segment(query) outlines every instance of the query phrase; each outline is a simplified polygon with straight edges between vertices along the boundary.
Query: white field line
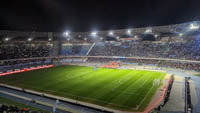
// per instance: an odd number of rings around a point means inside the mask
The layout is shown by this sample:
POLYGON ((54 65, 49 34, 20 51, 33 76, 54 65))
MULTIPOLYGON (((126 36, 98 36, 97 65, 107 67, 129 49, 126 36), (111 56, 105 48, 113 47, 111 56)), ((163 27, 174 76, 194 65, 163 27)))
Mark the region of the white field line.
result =
MULTIPOLYGON (((130 108, 133 109, 137 110, 138 109, 137 106, 134 108, 130 108)), ((126 94, 125 90, 120 93, 124 93, 125 92, 126 94)), ((137 81, 141 79, 142 77, 141 78, 137 80, 137 81)))
MULTIPOLYGON (((123 93, 121 94, 132 95, 139 96, 141 94, 130 93, 127 91, 121 91, 123 92, 117 91, 116 90, 111 92, 123 93)), ((105 89, 108 90, 110 89, 105 89)))
MULTIPOLYGON (((115 84, 113 82, 119 81, 117 80, 116 80, 112 82, 108 85, 112 85, 112 83, 115 84)), ((95 77, 90 75, 90 76, 86 78, 89 79, 93 77, 95 77)), ((84 73, 86 74, 94 71, 89 71, 91 72, 84 73)), ((105 89, 106 86, 103 86, 105 87, 100 90, 105 89)), ((80 78, 82 75, 84 74, 80 74, 80 78)), ((75 77, 71 77, 73 78, 77 78, 77 76, 75 77)), ((96 76, 99 75, 98 73, 96 76)), ((77 90, 72 90, 75 91, 77 90)), ((84 78, 84 80, 85 80, 85 79, 84 78)))
MULTIPOLYGON (((143 84, 142 83, 141 87, 138 88, 140 89, 147 81, 148 80, 150 79, 146 79, 145 83, 144 81, 143 84)), ((134 84, 137 82, 138 82, 138 80, 140 81, 144 79, 141 79, 142 77, 136 81, 134 84)), ((134 108, 136 109, 140 108, 138 107, 134 108)), ((150 76, 150 78, 151 78, 151 77, 150 76)), ((142 99, 142 101, 143 101, 143 100, 142 99)))
MULTIPOLYGON (((134 84, 132 84, 133 85, 136 84, 137 82, 140 82, 141 80, 143 80, 142 78, 144 77, 141 77, 137 80, 134 82, 134 84)), ((142 87, 145 84, 143 83, 142 87)), ((143 74, 142 76, 144 76, 143 74)), ((136 90, 138 90, 138 88, 136 90)), ((146 75, 146 74, 145 74, 146 75)), ((140 88, 140 87, 139 87, 140 88)))
MULTIPOLYGON (((105 87, 100 90, 106 89, 104 90, 113 90, 111 89, 107 89, 107 87, 114 86, 114 84, 116 84, 119 80, 114 80, 116 81, 113 81, 109 84, 105 86, 103 86, 105 87)), ((128 92, 123 93, 125 92, 123 91, 124 92, 116 91, 116 90, 112 92, 119 92, 121 93, 132 95, 134 94, 135 95, 137 94, 131 93, 126 93, 128 92)), ((127 74, 121 78, 119 79, 121 80, 122 79, 127 78, 125 76, 127 76, 131 75, 131 72, 130 72, 127 74)), ((142 78, 142 77, 138 79, 134 82, 135 85, 136 82, 142 78)), ((120 87, 122 84, 119 84, 120 87)), ((137 73, 139 73, 138 71, 137 73)), ((130 79, 130 78, 129 77, 129 79, 130 79)), ((127 80, 126 79, 126 81, 127 81, 127 80)), ((123 83, 124 83, 124 82, 123 81, 123 83)))
MULTIPOLYGON (((93 72, 93 70, 91 71, 84 72, 75 76, 76 75, 72 76, 68 74, 66 75, 66 79, 60 80, 55 83, 56 84, 60 82, 61 82, 72 79, 77 78, 82 78, 89 73, 93 72)), ((93 76, 89 76, 87 79, 91 78, 93 76)), ((73 71, 71 72, 75 72, 77 71, 73 71)), ((48 86, 48 85, 49 84, 45 85, 48 86)), ((79 72, 79 71, 78 70, 78 72, 79 72)))
MULTIPOLYGON (((105 89, 106 90, 113 90, 111 89, 107 89, 107 87, 114 86, 114 84, 116 84, 119 80, 114 80, 116 81, 109 82, 111 83, 105 86, 103 86, 105 87, 100 89, 103 90, 105 89)), ((130 95, 140 95, 138 94, 132 93, 128 93, 125 91, 122 92, 118 91, 114 90, 116 91, 112 91, 112 92, 116 92, 130 95)), ((135 84, 138 80, 143 80, 141 78, 143 77, 140 77, 140 79, 138 79, 133 83, 135 84)), ((120 81, 122 79, 127 78, 125 76, 121 78, 120 77, 120 81)), ((130 75, 131 73, 130 71, 127 75, 126 73, 126 76, 130 75)), ((121 83, 120 86, 122 85, 121 83)), ((87 98, 86 96, 85 98, 87 98)), ((139 72, 138 71, 138 73, 139 73, 139 72)), ((129 77, 129 79, 130 79, 130 78, 129 77)), ((126 79, 126 81, 127 81, 127 80, 126 79)), ((123 81, 123 83, 124 83, 124 82, 123 81)), ((74 91, 75 91, 75 90, 74 89, 74 91)), ((106 103, 106 102, 105 101, 105 103, 106 103)))
MULTIPOLYGON (((148 92, 140 103, 138 107, 134 108, 135 109, 139 109, 140 106, 144 101, 151 91, 153 87, 152 85, 152 87, 148 92)), ((143 83, 140 87, 139 89, 145 85, 145 83, 152 77, 148 77, 150 78, 145 80, 147 81, 143 82, 143 83)), ((141 81, 142 79, 141 80, 142 76, 141 78, 136 81, 135 80, 134 85, 137 81, 138 83, 138 80, 141 81)), ((122 93, 126 91, 125 90, 123 91, 122 92, 122 93)), ((162 76, 158 77, 161 78, 161 77, 162 76)), ((133 84, 132 83, 132 85, 133 85, 133 84)))
MULTIPOLYGON (((64 94, 71 95, 75 97, 79 97, 88 99, 97 101, 105 103, 111 105, 117 106, 121 107, 119 106, 129 108, 131 107, 120 105, 119 105, 112 103, 108 103, 104 101, 99 100, 91 98, 79 96, 67 93, 62 93, 64 94)), ((57 91, 45 90, 51 92, 55 92, 57 91)), ((78 102, 81 103, 81 101, 75 100, 78 104, 78 102)), ((36 89, 44 90, 45 89, 35 88, 36 89)), ((141 78, 137 80, 138 82, 138 80, 141 81, 142 79, 141 80, 142 76, 141 78)), ((137 108, 133 108, 131 109, 136 109, 137 111, 137 108)), ((22 84, 20 85, 27 86, 23 84, 22 84)), ((118 81, 117 79, 116 81, 118 81)), ((29 85, 28 87, 30 87, 29 85)), ((128 73, 128 75, 129 75, 129 74, 128 73)), ((136 82, 135 81, 135 83, 136 83, 136 82)), ((146 83, 146 82, 145 81, 145 83, 146 83)), ((34 88, 34 87, 33 86, 33 88, 34 88)), ((150 91, 150 90, 149 89, 149 91, 150 91)), ((72 100, 73 100, 73 99, 72 98, 72 100)))
MULTIPOLYGON (((125 79, 123 83, 121 83, 116 87, 113 88, 115 89, 123 84, 131 78, 133 78, 131 76, 127 79, 125 79)), ((127 108, 136 109, 138 108, 133 108, 126 106, 127 108)), ((130 75, 131 72, 127 74, 127 76, 130 75)), ((123 77, 123 79, 125 78, 127 77, 123 77)), ((123 93, 125 91, 120 92, 123 93)), ((117 80, 116 79, 116 81, 117 81, 117 80)), ((110 104, 110 103, 109 102, 109 104, 110 104)))
POLYGON ((153 85, 152 87, 145 96, 138 106, 138 110, 140 107, 143 103, 146 98, 153 88, 153 85))
MULTIPOLYGON (((80 72, 85 69, 80 69, 77 71, 78 70, 70 71, 70 73, 76 72, 80 72)), ((63 73, 65 74, 67 79, 70 78, 69 75, 68 71, 67 73, 63 73)), ((45 78, 42 79, 44 80, 49 79, 47 78, 49 77, 45 77, 45 78)), ((60 82, 66 80, 66 79, 62 80, 57 82, 60 82)), ((35 83, 35 81, 30 82, 32 81, 29 82, 31 83, 35 83)), ((62 72, 61 74, 57 74, 59 75, 63 74, 62 72)), ((80 75, 82 75, 81 73, 80 75)))
MULTIPOLYGON (((149 93, 152 89, 154 87, 152 87, 145 96, 138 106, 139 109, 140 106, 144 101, 149 93)), ((144 81, 146 82, 143 82, 143 83, 139 88, 143 87, 146 83, 151 77, 149 77, 149 78, 144 81)))
MULTIPOLYGON (((74 75, 72 76, 67 75, 69 76, 66 76, 67 79, 64 79, 67 80, 76 78, 81 77, 89 73, 93 72, 94 71, 90 71, 86 72, 80 72, 82 73, 75 76, 74 75)), ((64 81, 65 80, 63 80, 63 81, 64 81)))
MULTIPOLYGON (((123 77, 118 80, 116 80, 107 85, 103 88, 101 90, 108 88, 106 87, 115 86, 112 84, 117 84, 115 83, 122 79, 125 79, 126 78, 126 79, 125 81, 127 81, 132 77, 130 76, 127 80, 127 78, 124 76, 125 77, 123 77)), ((118 106, 129 108, 133 109, 137 109, 136 108, 132 108, 127 106, 115 104, 114 103, 110 103, 103 101, 101 102, 105 102, 107 104, 118 106)), ((129 73, 125 75, 127 76, 132 75, 130 74, 133 72, 129 72, 129 73)), ((124 82, 120 84, 119 83, 118 87, 125 83, 125 82, 124 82)), ((92 99, 95 100, 97 99, 92 99)), ((115 92, 114 90, 113 92, 115 92)), ((121 91, 120 93, 122 93, 121 91)), ((85 98, 87 98, 86 96, 85 98)), ((97 101, 99 101, 98 99, 97 101)), ((138 73, 139 73, 139 72, 138 71, 138 73)))
MULTIPOLYGON (((129 108, 131 107, 116 104, 112 103, 104 102, 106 101, 99 100, 92 98, 87 97, 79 96, 73 94, 67 93, 62 93, 64 92, 60 93, 60 94, 64 94, 69 95, 75 97, 83 98, 84 99, 93 100, 99 102, 101 102, 107 104, 116 106, 129 108)), ((35 87, 30 86, 32 87, 30 87, 29 85, 28 87, 40 90, 48 91, 49 92, 53 92, 53 93, 57 91, 48 90, 35 87)), ((116 84, 114 83, 117 81, 119 80, 116 80, 112 82, 113 83, 108 85, 116 84)), ((134 85, 138 80, 141 81, 142 79, 141 80, 142 77, 135 82, 134 81, 134 85)), ((19 85, 27 87, 25 86, 27 85, 22 84, 19 85)), ((147 79, 143 85, 142 86, 145 84, 148 79, 147 79)), ((132 109, 137 109, 135 108, 131 108, 132 109)), ((126 77, 122 77, 123 79, 126 77)), ((108 86, 107 84, 106 88, 108 86)), ((149 90, 148 94, 150 92, 149 90)), ((126 74, 129 75, 131 74, 126 74)), ((123 90, 122 93, 124 92, 123 90)), ((77 99, 76 101, 78 101, 77 99)))
POLYGON ((117 81, 118 81, 124 78, 125 78, 125 76, 127 76, 132 72, 130 72, 124 76, 118 80, 113 81, 109 83, 109 84, 104 86, 101 90, 105 89, 108 90, 106 88, 110 86, 115 86, 113 85, 117 83, 117 81))
POLYGON ((118 81, 120 81, 116 86, 114 86, 114 88, 112 90, 114 90, 124 84, 126 81, 130 80, 132 78, 132 76, 128 76, 131 72, 129 74, 127 74, 128 78, 124 77, 118 81), (121 82, 122 81, 122 82, 121 82))
MULTIPOLYGON (((142 77, 139 78, 139 79, 136 80, 136 81, 134 82, 134 84, 132 84, 133 85, 142 80, 142 77)), ((124 93, 124 92, 126 93, 125 90, 120 93, 124 93)), ((136 108, 131 108, 131 109, 136 109, 137 110, 137 107, 136 108)), ((137 73, 139 73, 138 71, 137 73)), ((134 94, 133 92, 132 94, 134 94)), ((120 85, 122 85, 120 84, 120 85)), ((129 74, 128 75, 129 75, 129 74)), ((130 79, 130 78, 129 78, 130 79)), ((117 80, 116 80, 117 81, 117 80)), ((130 108, 130 107, 129 108, 130 108)))
MULTIPOLYGON (((85 75, 88 76, 88 75, 87 74, 95 71, 92 69, 90 70, 92 71, 82 72, 81 71, 83 70, 79 71, 81 70, 77 71, 71 71, 74 72, 80 72, 82 73, 80 74, 79 74, 75 76, 76 75, 72 75, 68 76, 70 75, 66 76, 67 79, 64 79, 67 80, 72 79, 80 77, 84 77, 85 75)), ((85 77, 88 79, 92 77, 95 77, 93 76, 89 76, 90 77, 85 77)), ((98 73, 97 75, 99 75, 98 73)), ((63 80, 63 81, 64 81, 65 80, 63 80)))
MULTIPOLYGON (((144 101, 147 97, 153 88, 154 86, 151 87, 151 88, 145 96, 138 106, 138 110, 139 109, 141 105, 142 105, 144 101)), ((159 78, 160 81, 161 77, 161 75, 159 78)), ((145 82, 146 84, 147 79, 145 82)))
MULTIPOLYGON (((140 81, 142 77, 141 77, 135 81, 133 84, 136 84, 134 83, 138 82, 138 80, 140 81)), ((137 73, 139 73, 138 71, 137 73)), ((129 74, 128 73, 128 75, 129 75, 129 74)), ((129 79, 130 79, 130 78, 129 77, 129 79)))
MULTIPOLYGON (((132 85, 136 84, 138 81, 142 80, 142 77, 141 77, 135 81, 132 85)), ((131 93, 127 93, 126 91, 122 91, 121 93, 133 95, 133 94, 135 95, 137 94, 131 93)), ((116 91, 114 92, 118 92, 120 91, 116 91)), ((139 73, 139 72, 138 71, 138 73, 139 73)), ((129 79, 130 79, 130 78, 129 77, 129 79)), ((121 85, 121 84, 120 83, 120 85, 121 85)))
MULTIPOLYGON (((121 107, 119 106, 133 109, 137 109, 136 108, 132 108, 127 106, 120 105, 112 103, 104 102, 106 101, 99 100, 92 98, 79 96, 68 93, 62 93, 64 94, 71 95, 71 96, 84 98, 89 100, 93 100, 97 101, 111 105, 117 106, 121 107)), ((101 90, 105 89, 111 85, 112 87, 113 84, 117 84, 115 83, 119 81, 119 80, 116 80, 107 85, 102 89, 101 90)), ((137 82, 142 80, 142 77, 139 78, 141 79, 137 79, 134 83, 135 84, 137 82)), ((124 81, 123 83, 118 85, 118 87, 125 83, 124 81)), ((131 74, 131 72, 130 72, 125 76, 127 76, 131 74)), ((125 77, 122 77, 120 80, 123 79, 127 78, 125 77)), ((55 91, 46 90, 46 91, 55 92, 55 91)), ((125 92, 126 95, 126 92, 124 91, 123 91, 119 93, 124 93, 125 92)), ((126 82, 128 80, 132 77, 130 76, 129 79, 126 79, 126 82)), ((144 82, 142 86, 145 84, 144 82)), ((134 94, 134 95, 136 94, 132 93, 130 94, 134 94)), ((114 90, 113 92, 115 92, 114 90)))

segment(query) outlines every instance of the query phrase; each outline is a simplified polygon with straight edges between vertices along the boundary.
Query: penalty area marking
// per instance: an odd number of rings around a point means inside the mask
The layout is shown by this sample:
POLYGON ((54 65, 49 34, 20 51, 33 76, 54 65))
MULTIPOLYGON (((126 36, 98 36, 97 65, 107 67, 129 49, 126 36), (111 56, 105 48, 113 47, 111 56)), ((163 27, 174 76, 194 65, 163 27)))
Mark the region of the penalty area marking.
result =
MULTIPOLYGON (((154 83, 153 81, 153 86, 151 88, 145 96, 138 106, 138 110, 139 109, 141 105, 142 105, 144 101, 147 97, 153 88, 154 86, 155 88, 154 83)), ((159 78, 160 79, 153 79, 157 81, 161 79, 161 75, 159 78)), ((146 82, 146 81, 145 80, 145 82, 146 82)), ((156 83, 156 85, 157 85, 157 84, 156 83)))

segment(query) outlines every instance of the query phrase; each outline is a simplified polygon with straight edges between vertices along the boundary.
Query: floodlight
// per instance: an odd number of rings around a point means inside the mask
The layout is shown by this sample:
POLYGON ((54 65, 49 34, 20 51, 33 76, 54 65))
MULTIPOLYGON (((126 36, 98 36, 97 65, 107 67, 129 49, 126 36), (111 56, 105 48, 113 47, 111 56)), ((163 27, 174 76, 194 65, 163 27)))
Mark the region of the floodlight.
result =
POLYGON ((88 38, 84 38, 85 42, 87 39, 88 38))
POLYGON ((147 28, 149 29, 146 29, 145 33, 152 33, 152 29, 151 28, 147 28))
POLYGON ((111 31, 110 30, 109 35, 113 36, 111 35, 114 35, 113 31, 111 31))
POLYGON ((53 39, 49 38, 49 42, 50 41, 53 39))
POLYGON ((96 33, 95 31, 91 33, 92 36, 96 36, 97 35, 97 31, 96 33))
POLYGON ((129 28, 127 31, 127 34, 131 35, 129 34, 131 34, 131 30, 129 28))
POLYGON ((28 41, 32 41, 32 38, 28 38, 28 41))
POLYGON ((199 26, 198 25, 190 24, 190 29, 193 30, 199 29, 199 26))
POLYGON ((9 38, 5 38, 5 41, 9 41, 9 38))
POLYGON ((135 34, 134 38, 138 38, 137 34, 136 36, 135 34))

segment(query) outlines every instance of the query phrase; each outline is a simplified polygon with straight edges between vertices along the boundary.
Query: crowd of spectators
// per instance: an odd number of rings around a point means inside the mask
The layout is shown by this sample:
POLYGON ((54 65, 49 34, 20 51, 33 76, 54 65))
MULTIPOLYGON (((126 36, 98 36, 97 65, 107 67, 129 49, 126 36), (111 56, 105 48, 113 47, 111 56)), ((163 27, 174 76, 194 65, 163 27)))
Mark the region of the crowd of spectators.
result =
POLYGON ((49 56, 51 46, 50 48, 48 45, 42 44, 33 44, 19 43, 15 43, 13 44, 0 44, 0 60, 14 59, 25 58, 41 57, 45 57, 49 56))
POLYGON ((61 49, 61 56, 85 56, 90 48, 92 46, 90 45, 75 45, 71 46, 67 45, 69 46, 62 46, 61 49))
POLYGON ((102 46, 95 46, 90 53, 90 56, 116 56, 135 57, 139 57, 158 58, 167 58, 193 60, 200 60, 200 44, 198 41, 193 40, 193 41, 174 42, 164 42, 166 43, 160 42, 161 43, 155 42, 138 42, 130 43, 118 46, 112 45, 114 44, 109 44, 102 46))
POLYGON ((11 106, 3 104, 0 104, 0 113, 37 113, 39 112, 32 111, 28 108, 19 108, 15 106, 11 106))
POLYGON ((89 57, 88 62, 93 62, 105 64, 109 62, 110 61, 118 61, 122 63, 123 64, 129 64, 139 66, 152 66, 163 68, 179 69, 186 70, 191 70, 200 71, 200 64, 198 63, 183 62, 169 61, 154 60, 146 59, 124 59, 108 58, 90 58, 89 57))
MULTIPOLYGON (((160 58, 184 60, 191 60, 200 61, 200 41, 198 40, 184 40, 180 41, 168 41, 164 42, 158 41, 145 41, 126 43, 121 43, 121 45, 117 45, 110 43, 102 45, 95 45, 91 50, 89 54, 89 56, 110 56, 135 57, 156 58, 160 58)), ((52 51, 52 47, 46 44, 42 44, 38 43, 33 44, 22 42, 24 43, 15 43, 7 44, 9 43, 0 44, 0 60, 18 59, 25 58, 46 57, 50 56, 50 55, 52 51)), ((181 69, 194 70, 200 70, 200 64, 196 63, 171 62, 166 61, 152 60, 134 60, 128 61, 128 58, 126 62, 134 62, 144 64, 155 64, 159 66, 166 67, 172 67, 181 69)), ((60 51, 61 55, 74 55, 78 53, 83 53, 85 54, 88 50, 90 46, 88 45, 89 46, 78 47, 80 46, 70 47, 61 47, 60 51), (84 52, 81 52, 83 48, 84 52)), ((29 64, 33 62, 42 62, 43 65, 45 61, 45 59, 39 59, 37 60, 27 60, 5 61, 0 61, 0 67, 3 66, 11 65, 12 66, 18 64, 29 64)), ((101 59, 94 59, 97 61, 103 60, 101 59)), ((108 59, 111 60, 113 59, 108 59)))
POLYGON ((11 71, 13 71, 17 69, 19 70, 23 70, 25 68, 35 67, 43 65, 48 65, 52 64, 52 59, 33 59, 31 60, 20 60, 6 61, 0 62, 0 74, 4 72, 11 71))

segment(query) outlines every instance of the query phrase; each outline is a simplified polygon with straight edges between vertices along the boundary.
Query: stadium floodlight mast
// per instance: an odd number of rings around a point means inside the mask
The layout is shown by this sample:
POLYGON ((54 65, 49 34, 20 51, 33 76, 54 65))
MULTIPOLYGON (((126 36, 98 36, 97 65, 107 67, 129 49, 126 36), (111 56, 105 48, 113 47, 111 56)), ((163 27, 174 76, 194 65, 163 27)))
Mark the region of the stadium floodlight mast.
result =
POLYGON ((195 30, 199 29, 199 26, 198 25, 190 24, 190 28, 191 30, 195 30))

